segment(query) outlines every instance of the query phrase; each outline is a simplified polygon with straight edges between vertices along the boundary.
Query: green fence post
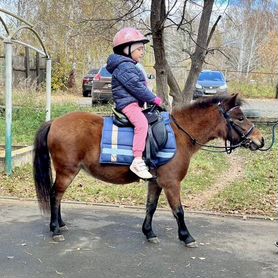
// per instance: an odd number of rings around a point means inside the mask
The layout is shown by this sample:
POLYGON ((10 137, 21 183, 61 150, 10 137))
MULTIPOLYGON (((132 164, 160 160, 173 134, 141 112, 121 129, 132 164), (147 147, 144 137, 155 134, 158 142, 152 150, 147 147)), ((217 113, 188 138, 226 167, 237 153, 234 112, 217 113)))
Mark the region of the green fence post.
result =
POLYGON ((12 163, 12 45, 11 41, 7 40, 8 41, 4 41, 5 45, 5 85, 6 101, 5 105, 6 105, 5 109, 6 127, 6 131, 5 152, 5 167, 7 175, 12 175, 13 166, 12 163))

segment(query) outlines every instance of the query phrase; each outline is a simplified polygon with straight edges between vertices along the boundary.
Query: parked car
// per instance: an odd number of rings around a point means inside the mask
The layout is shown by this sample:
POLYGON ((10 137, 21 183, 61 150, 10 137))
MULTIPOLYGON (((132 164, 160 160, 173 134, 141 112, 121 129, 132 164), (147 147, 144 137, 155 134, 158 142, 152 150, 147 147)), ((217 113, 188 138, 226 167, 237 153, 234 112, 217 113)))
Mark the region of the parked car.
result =
POLYGON ((112 87, 111 83, 112 79, 112 75, 107 71, 106 66, 104 66, 100 68, 100 69, 93 79, 93 83, 91 92, 92 100, 92 104, 98 103, 107 102, 112 99, 112 87))
POLYGON ((216 94, 227 94, 227 81, 224 75, 221 71, 219 71, 203 70, 199 75, 193 95, 193 99, 196 99, 200 97, 208 96, 216 94))
POLYGON ((82 88, 83 96, 86 97, 91 96, 91 91, 92 87, 93 79, 97 73, 98 73, 99 69, 91 69, 86 75, 83 79, 82 84, 82 88))

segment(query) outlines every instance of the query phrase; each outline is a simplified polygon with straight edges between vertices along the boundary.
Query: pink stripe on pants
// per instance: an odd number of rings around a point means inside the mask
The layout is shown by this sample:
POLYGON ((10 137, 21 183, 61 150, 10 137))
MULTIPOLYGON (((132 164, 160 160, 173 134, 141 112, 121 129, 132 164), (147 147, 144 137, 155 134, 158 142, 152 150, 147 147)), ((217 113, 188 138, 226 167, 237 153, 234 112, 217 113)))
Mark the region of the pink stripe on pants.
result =
POLYGON ((137 104, 139 103, 131 103, 122 110, 122 112, 126 115, 129 120, 134 126, 134 130, 133 149, 134 157, 142 157, 143 152, 145 148, 146 140, 148 129, 148 123, 146 118, 142 112, 142 108, 137 104))

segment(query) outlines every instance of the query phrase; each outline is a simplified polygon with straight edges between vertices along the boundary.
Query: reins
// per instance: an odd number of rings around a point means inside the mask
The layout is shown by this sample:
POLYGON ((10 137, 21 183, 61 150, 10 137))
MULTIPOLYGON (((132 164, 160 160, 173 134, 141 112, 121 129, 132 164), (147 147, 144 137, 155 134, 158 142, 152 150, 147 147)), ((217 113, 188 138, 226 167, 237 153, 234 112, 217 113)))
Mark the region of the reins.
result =
POLYGON ((171 117, 176 126, 184 133, 189 137, 193 145, 197 145, 201 146, 201 150, 207 151, 209 152, 222 153, 227 152, 225 153, 229 154, 235 149, 243 145, 248 140, 248 136, 252 133, 254 128, 254 123, 246 133, 245 134, 242 130, 238 125, 234 123, 229 114, 229 112, 236 108, 236 107, 231 108, 230 110, 226 112, 222 107, 220 102, 218 105, 220 111, 224 117, 227 123, 229 131, 229 135, 230 134, 232 129, 234 129, 240 136, 242 140, 237 144, 233 145, 234 144, 230 144, 228 147, 227 141, 229 140, 225 140, 225 146, 221 146, 209 145, 198 142, 198 140, 192 137, 192 135, 182 127, 180 126, 173 115, 171 115, 171 117), (218 150, 213 150, 213 149, 217 149, 218 150))
POLYGON ((176 126, 184 133, 189 137, 193 145, 197 145, 201 146, 201 150, 207 151, 210 152, 222 153, 226 152, 230 154, 232 151, 234 149, 241 146, 244 143, 242 142, 239 143, 235 145, 226 146, 228 145, 223 146, 219 146, 203 144, 199 142, 198 141, 198 140, 192 137, 190 133, 189 133, 183 128, 179 125, 173 115, 171 115, 171 117, 176 126), (223 149, 221 150, 212 150, 214 149, 223 149))

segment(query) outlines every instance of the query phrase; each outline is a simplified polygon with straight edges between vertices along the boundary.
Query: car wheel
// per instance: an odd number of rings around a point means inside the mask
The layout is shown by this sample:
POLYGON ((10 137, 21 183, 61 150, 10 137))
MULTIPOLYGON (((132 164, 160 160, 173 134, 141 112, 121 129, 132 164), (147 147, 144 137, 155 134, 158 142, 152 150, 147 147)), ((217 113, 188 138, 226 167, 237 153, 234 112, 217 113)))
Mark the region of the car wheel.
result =
POLYGON ((92 106, 94 106, 98 104, 100 102, 98 100, 94 99, 92 99, 92 106))
POLYGON ((89 91, 83 91, 83 95, 84 97, 88 97, 91 96, 91 92, 89 91))

